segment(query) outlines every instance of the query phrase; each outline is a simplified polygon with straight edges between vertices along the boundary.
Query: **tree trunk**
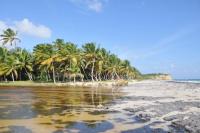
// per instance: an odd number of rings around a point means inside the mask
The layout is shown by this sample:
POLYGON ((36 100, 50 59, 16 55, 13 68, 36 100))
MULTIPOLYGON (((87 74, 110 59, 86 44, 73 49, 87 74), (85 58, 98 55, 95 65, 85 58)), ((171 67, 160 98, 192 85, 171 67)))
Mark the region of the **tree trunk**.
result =
POLYGON ((65 79, 65 75, 63 73, 63 78, 62 80, 64 83, 65 79))
POLYGON ((101 73, 102 72, 98 73, 99 81, 103 80, 101 78, 101 73))
POLYGON ((48 76, 48 80, 52 79, 51 78, 51 76, 48 70, 47 71, 48 75, 46 76, 48 76))
POLYGON ((48 83, 48 73, 46 73, 46 80, 48 83))
POLYGON ((33 80, 33 76, 30 72, 30 76, 31 80, 33 80))
POLYGON ((112 71, 112 75, 111 79, 114 80, 114 73, 112 71))
POLYGON ((120 79, 119 74, 118 76, 117 72, 114 73, 116 74, 118 81, 120 79))
POLYGON ((26 73, 30 81, 32 81, 32 77, 31 76, 28 72, 26 68, 25 69, 26 73))
POLYGON ((53 82, 56 83, 55 74, 55 70, 53 65, 53 82))
POLYGON ((92 82, 94 82, 94 69, 95 59, 93 59, 92 66, 91 74, 92 82))
POLYGON ((74 76, 74 84, 76 81, 76 76, 74 76))
POLYGON ((85 76, 84 77, 86 78, 86 80, 88 80, 88 77, 83 66, 81 65, 81 67, 85 76), (85 77, 86 76, 86 77, 85 77))
POLYGON ((97 73, 95 73, 94 76, 95 80, 98 81, 97 73))
POLYGON ((13 82, 15 81, 14 77, 13 72, 11 74, 13 82))

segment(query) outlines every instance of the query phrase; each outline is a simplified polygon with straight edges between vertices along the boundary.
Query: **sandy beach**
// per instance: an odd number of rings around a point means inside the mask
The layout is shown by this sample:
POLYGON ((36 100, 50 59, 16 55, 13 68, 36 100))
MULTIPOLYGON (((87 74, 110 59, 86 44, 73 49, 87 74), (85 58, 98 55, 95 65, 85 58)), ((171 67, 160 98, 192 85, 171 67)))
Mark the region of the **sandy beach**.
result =
POLYGON ((143 81, 136 83, 130 83, 128 87, 123 87, 122 90, 127 95, 117 101, 119 103, 110 107, 109 109, 114 110, 120 111, 124 113, 129 114, 130 119, 136 119, 139 123, 136 127, 132 127, 132 129, 125 131, 128 132, 186 132, 193 132, 195 133, 200 132, 200 84, 188 83, 178 83, 171 81, 143 81))
MULTIPOLYGON (((128 85, 128 81, 124 80, 115 80, 111 81, 112 80, 108 81, 99 81, 91 82, 93 81, 86 82, 88 81, 82 82, 60 82, 56 83, 48 82, 44 83, 46 82, 41 82, 27 81, 23 81, 7 82, 0 82, 0 88, 1 86, 4 87, 78 87, 95 88, 102 87, 111 89, 111 88, 119 86, 124 86, 128 85)), ((131 80, 131 84, 132 84, 138 81, 132 81, 131 80)))

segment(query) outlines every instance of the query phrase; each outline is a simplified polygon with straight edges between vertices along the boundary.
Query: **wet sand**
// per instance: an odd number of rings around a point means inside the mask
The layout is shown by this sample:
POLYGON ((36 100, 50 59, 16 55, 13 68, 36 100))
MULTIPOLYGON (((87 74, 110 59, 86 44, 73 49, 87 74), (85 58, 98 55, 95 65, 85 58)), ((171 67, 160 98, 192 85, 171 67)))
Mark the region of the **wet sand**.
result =
MULTIPOLYGON (((91 82, 93 81, 76 82, 55 82, 57 83, 49 82, 44 82, 28 81, 23 81, 7 82, 0 82, 0 87, 45 87, 43 88, 47 87, 56 88, 54 87, 64 88, 68 87, 68 88, 72 87, 83 88, 94 88, 98 87, 102 88, 110 88, 118 86, 124 86, 128 85, 128 81, 124 80, 109 80, 107 81, 99 81, 91 82)), ((132 82, 134 82, 133 80, 132 82)))
POLYGON ((109 108, 112 110, 117 110, 129 114, 132 119, 136 120, 141 123, 136 125, 138 126, 128 130, 124 131, 127 132, 184 132, 189 132, 200 133, 200 84, 188 83, 180 83, 165 81, 142 81, 142 82, 131 84, 128 86, 122 88, 122 91, 126 93, 126 96, 118 100, 118 103, 109 108))

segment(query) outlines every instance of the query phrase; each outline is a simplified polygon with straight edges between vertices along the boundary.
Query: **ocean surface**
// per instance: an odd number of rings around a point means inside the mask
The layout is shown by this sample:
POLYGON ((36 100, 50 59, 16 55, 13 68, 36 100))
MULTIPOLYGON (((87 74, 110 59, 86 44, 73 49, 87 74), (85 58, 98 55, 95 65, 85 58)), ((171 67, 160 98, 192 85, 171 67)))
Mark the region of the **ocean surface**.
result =
POLYGON ((200 83, 200 79, 175 79, 175 82, 179 82, 190 83, 200 83))

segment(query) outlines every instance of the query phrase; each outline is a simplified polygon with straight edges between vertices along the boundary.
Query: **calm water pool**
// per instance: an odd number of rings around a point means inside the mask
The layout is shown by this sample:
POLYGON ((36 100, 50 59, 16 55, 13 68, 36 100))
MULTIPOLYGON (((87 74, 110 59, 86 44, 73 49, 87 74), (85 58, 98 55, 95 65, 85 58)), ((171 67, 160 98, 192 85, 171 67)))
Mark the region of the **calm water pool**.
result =
POLYGON ((86 88, 38 88, 24 87, 26 88, 18 87, 0 87, 0 132, 23 133, 29 133, 33 132, 40 133, 52 133, 75 132, 81 132, 85 133, 96 132, 118 132, 122 130, 122 127, 119 128, 120 124, 124 126, 124 128, 125 130, 127 126, 122 122, 128 119, 128 115, 123 114, 118 112, 105 112, 99 111, 96 109, 102 105, 109 107, 115 100, 119 98, 124 95, 120 91, 113 93, 108 89, 100 88, 96 89, 86 88))

